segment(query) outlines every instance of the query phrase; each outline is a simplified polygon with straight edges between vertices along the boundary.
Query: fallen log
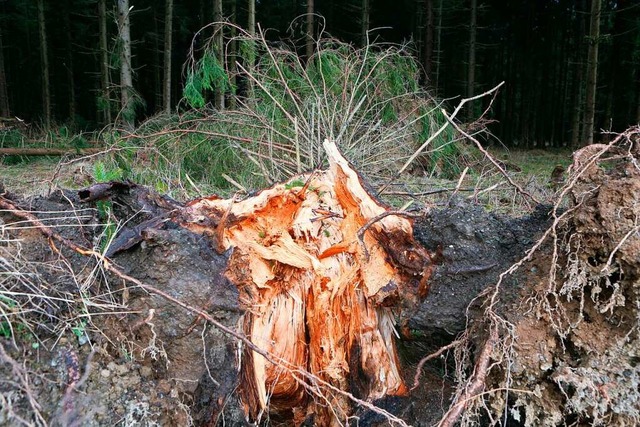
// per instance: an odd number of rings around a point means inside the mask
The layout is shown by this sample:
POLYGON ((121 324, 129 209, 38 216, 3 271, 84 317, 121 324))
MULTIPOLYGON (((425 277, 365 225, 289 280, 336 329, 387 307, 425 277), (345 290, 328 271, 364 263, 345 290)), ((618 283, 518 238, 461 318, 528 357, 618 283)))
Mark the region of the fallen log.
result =
POLYGON ((9 155, 24 156, 53 156, 76 155, 83 155, 96 154, 105 150, 101 148, 8 148, 0 148, 0 156, 4 155, 11 156, 9 155))

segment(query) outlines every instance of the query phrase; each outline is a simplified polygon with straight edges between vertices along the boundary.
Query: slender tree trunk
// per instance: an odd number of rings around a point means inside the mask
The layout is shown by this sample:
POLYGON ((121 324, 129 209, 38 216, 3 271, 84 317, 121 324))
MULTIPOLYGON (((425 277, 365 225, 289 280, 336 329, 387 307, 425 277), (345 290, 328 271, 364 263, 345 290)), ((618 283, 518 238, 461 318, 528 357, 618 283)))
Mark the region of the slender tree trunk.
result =
MULTIPOLYGON (((636 88, 636 92, 637 96, 636 101, 636 114, 635 123, 636 125, 640 125, 640 77, 637 81, 636 88)), ((636 75, 640 75, 640 72, 637 72, 636 75)))
POLYGON ((130 25, 129 0, 118 0, 118 17, 120 41, 121 45, 120 63, 120 76, 122 119, 123 123, 128 129, 132 129, 135 117, 132 102, 132 97, 133 85, 132 81, 131 50, 130 25))
POLYGON ((100 65, 101 75, 101 94, 103 101, 103 107, 102 111, 104 123, 109 125, 112 121, 111 114, 110 85, 109 58, 107 36, 106 5, 106 0, 98 0, 99 34, 100 65))
POLYGON ((307 11, 306 44, 306 54, 307 62, 313 54, 314 50, 314 36, 315 17, 314 13, 315 9, 314 4, 314 0, 307 0, 307 11))
POLYGON ((581 117, 583 101, 583 87, 582 89, 583 73, 581 64, 576 64, 576 68, 579 69, 575 71, 574 92, 574 97, 573 106, 574 106, 571 123, 572 121, 571 147, 575 149, 580 146, 581 134, 581 117))
MULTIPOLYGON (((214 45, 216 58, 221 67, 224 67, 225 62, 224 57, 224 50, 223 27, 222 22, 223 18, 222 5, 222 0, 214 0, 214 37, 215 41, 214 45)), ((222 110, 225 108, 224 101, 224 90, 220 87, 216 87, 215 92, 215 105, 217 109, 222 110)))
POLYGON ((420 64, 424 64, 424 46, 425 24, 424 25, 426 8, 425 5, 425 0, 415 0, 415 7, 412 12, 413 20, 413 26, 411 34, 415 47, 417 60, 420 64))
POLYGON ((64 4, 65 9, 63 15, 63 27, 65 31, 65 42, 67 54, 67 58, 65 66, 68 84, 69 98, 69 119, 72 126, 75 122, 76 110, 74 68, 73 55, 72 42, 71 38, 73 33, 71 28, 69 16, 72 5, 70 0, 66 0, 64 4))
MULTIPOLYGON (((567 127, 569 120, 567 116, 567 106, 571 105, 570 102, 570 86, 567 78, 570 65, 570 59, 562 61, 559 72, 558 78, 562 93, 562 97, 558 100, 559 120, 557 143, 556 146, 566 146, 569 133, 567 127)), ((568 51, 569 45, 566 38, 566 34, 564 31, 561 40, 562 45, 561 50, 561 58, 570 58, 570 55, 568 51)))
POLYGON ((170 114, 171 110, 171 98, 172 76, 172 32, 173 10, 173 0, 165 0, 165 17, 164 40, 164 68, 163 91, 163 110, 166 114, 170 114))
POLYGON ((203 28, 206 24, 206 20, 207 14, 205 11, 206 7, 206 0, 200 0, 199 3, 199 19, 200 17, 199 24, 199 28, 203 28))
MULTIPOLYGON (((610 74, 608 77, 609 83, 606 89, 606 97, 605 110, 603 116, 603 128, 609 132, 613 131, 614 116, 614 95, 616 88, 616 72, 617 66, 620 62, 614 52, 610 58, 608 66, 610 74)), ((608 143, 612 137, 609 133, 602 136, 604 143, 608 143)))
POLYGON ((366 46, 368 42, 368 32, 370 25, 370 0, 362 0, 362 5, 361 9, 362 13, 361 24, 361 42, 362 46, 366 46))
MULTIPOLYGON (((247 31, 250 37, 255 37, 256 31, 256 19, 255 0, 248 0, 248 16, 247 31)), ((253 66, 253 63, 250 65, 253 66)))
MULTIPOLYGON (((476 41, 477 19, 477 0, 471 0, 470 7, 469 43, 467 83, 467 97, 471 97, 474 95, 475 87, 475 77, 476 55, 476 41)), ((467 118, 469 121, 473 120, 474 110, 470 104, 467 118)))
MULTIPOLYGON (((157 8, 152 8, 153 18, 153 31, 150 37, 153 44, 153 57, 156 63, 149 64, 149 68, 153 71, 154 79, 154 111, 164 112, 164 56, 164 40, 161 39, 160 26, 164 27, 164 21, 160 21, 161 11, 157 8)), ((164 15, 162 15, 162 19, 164 19, 164 15)))
POLYGON ((436 27, 435 35, 436 53, 437 56, 435 73, 434 86, 437 95, 439 89, 441 64, 442 58, 442 50, 441 46, 442 36, 442 28, 443 6, 444 0, 438 0, 438 23, 436 27))
POLYGON ((424 62, 423 65, 428 82, 432 79, 432 62, 434 42, 434 27, 433 4, 433 0, 426 0, 425 9, 426 7, 426 20, 423 51, 424 51, 423 58, 424 62))
POLYGON ((4 63, 4 49, 2 41, 2 33, 0 27, 0 116, 5 118, 11 115, 9 104, 9 100, 8 96, 6 75, 4 63))
POLYGON ((236 27, 237 21, 237 4, 236 0, 231 0, 231 8, 230 19, 232 26, 231 25, 230 35, 231 39, 229 42, 229 55, 227 56, 228 66, 230 77, 230 83, 232 87, 232 94, 229 100, 229 105, 231 109, 236 109, 237 105, 236 93, 237 81, 237 50, 238 50, 236 37, 237 33, 236 27))
POLYGON ((48 51, 47 44, 47 38, 44 5, 44 0, 37 0, 39 36, 40 42, 41 63, 42 83, 42 94, 44 118, 44 125, 46 129, 49 129, 51 124, 51 99, 49 73, 48 51))
POLYGON ((600 31, 601 0, 592 0, 590 19, 589 46, 587 64, 587 80, 585 110, 584 130, 583 141, 585 145, 593 144, 594 138, 594 124, 597 81, 598 57, 598 50, 600 31))
MULTIPOLYGON (((248 0, 248 17, 247 32, 250 38, 250 46, 248 54, 248 58, 246 58, 247 64, 247 70, 252 71, 255 65, 255 49, 256 45, 254 40, 256 27, 255 18, 255 0, 248 0)), ((254 89, 254 82, 249 78, 247 78, 247 101, 249 104, 253 104, 255 96, 254 89)))
POLYGON ((586 10, 586 0, 580 1, 580 10, 577 10, 579 16, 577 26, 575 33, 574 48, 576 53, 573 76, 574 95, 572 121, 571 148, 576 149, 582 145, 580 142, 582 137, 581 126, 581 120, 583 109, 584 98, 583 83, 584 77, 583 50, 581 41, 585 34, 585 21, 584 14, 579 12, 586 10))

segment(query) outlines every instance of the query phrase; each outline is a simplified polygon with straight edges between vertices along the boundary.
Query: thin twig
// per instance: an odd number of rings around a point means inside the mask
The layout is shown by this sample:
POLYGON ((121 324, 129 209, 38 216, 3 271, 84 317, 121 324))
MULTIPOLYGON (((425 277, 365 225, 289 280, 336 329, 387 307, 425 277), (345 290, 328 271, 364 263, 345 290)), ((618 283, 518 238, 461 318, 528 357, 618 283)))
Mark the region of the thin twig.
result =
POLYGON ((460 345, 466 341, 466 336, 455 340, 448 344, 442 347, 437 351, 426 356, 421 359, 417 366, 415 375, 414 376, 414 382, 411 391, 415 390, 420 384, 420 379, 424 365, 429 361, 433 359, 441 356, 444 352, 449 350, 460 345))
POLYGON ((463 171, 459 178, 456 186, 453 193, 451 194, 451 198, 453 198, 457 193, 461 187, 464 179, 465 178, 467 173, 468 173, 469 168, 467 165, 463 171))
POLYGON ((424 196, 439 194, 452 191, 467 192, 471 192, 477 190, 474 188, 458 188, 460 189, 452 188, 443 188, 439 189, 431 190, 419 192, 401 191, 388 191, 384 192, 384 195, 407 196, 413 197, 424 196))

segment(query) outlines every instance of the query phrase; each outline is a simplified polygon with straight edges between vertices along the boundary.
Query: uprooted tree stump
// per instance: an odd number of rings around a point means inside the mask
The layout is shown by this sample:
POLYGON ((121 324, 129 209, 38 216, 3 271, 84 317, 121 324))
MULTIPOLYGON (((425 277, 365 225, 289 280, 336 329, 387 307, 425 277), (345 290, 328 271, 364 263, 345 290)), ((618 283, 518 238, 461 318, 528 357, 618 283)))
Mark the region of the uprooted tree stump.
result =
MULTIPOLYGON (((491 425, 497 421, 517 425, 555 425, 565 420, 623 425, 638 419, 637 373, 639 198, 638 129, 625 133, 609 145, 593 146, 578 152, 557 203, 518 220, 496 216, 471 203, 453 198, 442 208, 411 214, 390 210, 369 194, 359 177, 330 142, 326 144, 330 169, 305 174, 243 199, 202 198, 184 205, 131 183, 107 183, 28 202, 0 196, 0 217, 12 238, 0 244, 0 254, 20 255, 35 262, 32 276, 54 277, 57 300, 71 304, 76 287, 96 306, 105 295, 121 295, 124 310, 118 317, 107 315, 100 329, 109 342, 104 348, 124 348, 128 360, 106 369, 76 346, 43 353, 68 372, 58 387, 34 390, 24 404, 54 402, 41 406, 58 422, 111 424, 119 419, 138 420, 151 414, 163 425, 187 425, 190 417, 199 425, 241 425, 247 422, 314 425, 346 424, 352 416, 361 425, 451 425, 459 419, 465 425, 491 425), (98 213, 77 208, 101 200, 111 200, 113 213, 124 226, 102 255, 91 248, 99 246, 98 213), (92 274, 101 276, 107 288, 88 288, 92 274), (455 375, 418 374, 426 365, 455 375), (78 373, 79 360, 87 360, 84 378, 78 373), (129 377, 116 380, 122 371, 136 371, 129 377), (61 219, 58 212, 72 209, 74 214, 61 219), (104 385, 104 378, 113 378, 113 385, 104 385)), ((51 318, 69 316, 64 308, 45 299, 40 314, 43 327, 50 327, 51 318)), ((0 346, 0 370, 13 355, 0 346)), ((9 362, 13 374, 28 379, 28 372, 9 362)), ((110 367, 118 358, 102 355, 110 367)), ((93 345, 100 348, 101 337, 91 337, 93 345)))
POLYGON ((187 229, 207 236, 220 253, 232 250, 226 269, 226 276, 239 289, 241 305, 245 311, 241 328, 246 337, 269 357, 248 348, 242 350, 240 395, 251 420, 257 420, 268 410, 274 418, 289 419, 298 425, 313 413, 317 425, 330 425, 351 415, 353 402, 348 395, 337 391, 357 391, 358 398, 370 401, 389 395, 404 395, 407 391, 402 375, 394 339, 396 332, 393 311, 405 304, 416 304, 425 293, 433 262, 428 252, 414 240, 411 221, 402 213, 390 212, 366 192, 359 177, 340 154, 333 143, 324 142, 330 169, 306 174, 241 201, 207 198, 196 200, 174 214, 174 220, 187 229), (308 372, 312 381, 301 376, 299 372, 308 372))
MULTIPOLYGON (((396 320, 402 308, 415 307, 426 294, 434 261, 428 251, 414 240, 411 213, 391 211, 366 192, 363 183, 332 142, 323 144, 329 161, 329 170, 310 172, 241 200, 210 198, 197 199, 184 206, 128 183, 104 183, 77 192, 80 203, 111 199, 120 218, 131 219, 105 252, 122 270, 107 262, 107 270, 140 286, 130 291, 129 308, 143 314, 133 317, 129 327, 146 346, 145 350, 166 361, 169 373, 183 378, 204 373, 184 360, 187 369, 170 366, 187 355, 199 360, 188 344, 169 343, 171 334, 156 331, 155 325, 173 311, 138 292, 160 286, 164 296, 188 302, 198 309, 242 313, 233 317, 239 326, 226 325, 242 343, 234 363, 226 350, 203 362, 237 365, 239 372, 237 379, 230 375, 225 387, 208 372, 199 385, 196 406, 200 423, 216 423, 222 410, 229 407, 228 396, 237 388, 237 398, 247 419, 255 422, 265 418, 298 424, 311 420, 317 425, 335 425, 353 414, 355 407, 388 396, 408 394, 396 346, 396 320), (211 265, 208 279, 197 261, 187 260, 174 227, 202 236, 197 242, 201 255, 211 265), (176 272, 206 283, 200 295, 193 294, 193 287, 174 286, 165 278, 176 272), (132 261, 129 249, 141 246, 144 253, 132 261), (161 262, 160 257, 170 257, 176 262, 161 262), (126 202, 116 196, 130 193, 126 202)), ((59 235, 56 240, 85 255, 93 252, 59 235)), ((209 339, 210 348, 219 344, 209 339)))

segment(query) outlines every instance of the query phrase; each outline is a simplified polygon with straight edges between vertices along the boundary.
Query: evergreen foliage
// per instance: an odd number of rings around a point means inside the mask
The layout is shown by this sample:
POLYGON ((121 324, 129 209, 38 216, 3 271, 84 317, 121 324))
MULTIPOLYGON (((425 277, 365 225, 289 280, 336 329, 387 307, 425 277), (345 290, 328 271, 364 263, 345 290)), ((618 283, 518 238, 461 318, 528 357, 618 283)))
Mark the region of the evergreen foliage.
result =
MULTIPOLYGON (((363 171, 373 177, 390 176, 424 141, 430 132, 445 123, 435 100, 418 85, 419 65, 404 46, 385 47, 373 45, 359 48, 330 39, 321 40, 313 57, 304 63, 294 50, 283 45, 273 46, 263 38, 251 39, 244 33, 241 42, 241 54, 255 54, 259 60, 249 70, 241 66, 236 80, 244 84, 250 79, 255 86, 254 99, 248 100, 245 93, 237 93, 229 84, 229 74, 216 61, 213 52, 205 49, 199 59, 191 58, 184 94, 185 104, 193 109, 178 117, 168 118, 160 116, 145 123, 137 131, 139 151, 124 162, 136 165, 141 157, 152 164, 148 172, 138 173, 135 179, 147 182, 164 182, 169 190, 195 182, 202 186, 231 191, 236 188, 222 174, 227 174, 247 188, 256 188, 301 172, 323 167, 322 141, 326 138, 336 141, 347 157, 363 171), (228 97, 236 97, 238 108, 234 110, 214 111, 206 102, 217 88, 224 90, 228 97)), ((433 172, 437 162, 440 173, 454 172, 455 157, 458 153, 450 132, 442 134, 447 140, 436 140, 433 161, 427 167, 433 172), (453 158, 445 168, 436 160, 446 154, 453 158)), ((252 64, 250 60, 240 57, 241 64, 252 64)))

